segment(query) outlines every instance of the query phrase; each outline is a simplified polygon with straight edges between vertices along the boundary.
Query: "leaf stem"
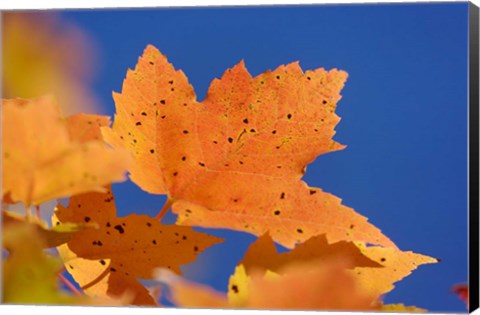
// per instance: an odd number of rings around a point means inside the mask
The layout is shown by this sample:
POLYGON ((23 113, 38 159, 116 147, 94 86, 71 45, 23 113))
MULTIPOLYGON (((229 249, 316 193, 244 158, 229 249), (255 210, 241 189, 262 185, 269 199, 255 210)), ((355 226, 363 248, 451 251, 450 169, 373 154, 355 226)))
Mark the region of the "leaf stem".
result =
POLYGON ((176 201, 172 198, 168 197, 168 198, 166 202, 163 207, 155 217, 155 219, 161 220, 173 204, 176 201))
POLYGON ((80 296, 84 294, 78 290, 62 273, 58 273, 58 276, 61 281, 76 295, 80 296))
POLYGON ((41 218, 40 210, 40 206, 38 205, 35 206, 35 211, 37 218, 41 218))
POLYGON ((81 287, 82 290, 85 290, 99 283, 102 279, 106 277, 110 271, 110 267, 109 269, 110 263, 109 266, 100 274, 93 280, 90 282, 86 284, 81 287))

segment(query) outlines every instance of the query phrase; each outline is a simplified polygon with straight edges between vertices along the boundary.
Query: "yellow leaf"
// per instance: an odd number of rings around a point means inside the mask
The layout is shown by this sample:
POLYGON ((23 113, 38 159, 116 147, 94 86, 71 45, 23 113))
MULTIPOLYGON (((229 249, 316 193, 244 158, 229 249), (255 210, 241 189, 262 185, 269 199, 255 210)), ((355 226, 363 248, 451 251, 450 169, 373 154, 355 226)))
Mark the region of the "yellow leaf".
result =
POLYGON ((132 181, 149 193, 166 194, 173 202, 172 211, 178 214, 177 224, 217 228, 226 228, 243 231, 259 236, 268 231, 275 241, 290 248, 314 235, 326 234, 329 241, 355 240, 395 247, 396 246, 364 217, 342 204, 340 199, 317 188, 308 187, 301 179, 307 165, 319 155, 345 148, 333 139, 334 129, 340 119, 335 113, 336 104, 340 99, 340 92, 347 77, 346 72, 335 69, 328 71, 321 69, 304 72, 296 62, 252 78, 242 62, 225 73, 221 79, 212 82, 206 98, 202 103, 197 102, 194 91, 183 72, 176 70, 155 47, 147 46, 134 71, 128 71, 121 94, 114 94, 117 111, 112 129, 102 129, 105 140, 114 146, 130 149, 136 162, 129 169, 132 181))
POLYGON ((41 235, 38 234, 38 230, 31 224, 18 223, 16 224, 9 224, 4 227, 2 237, 3 235, 4 248, 9 249, 9 254, 3 263, 3 303, 28 304, 76 304, 82 301, 61 291, 58 282, 57 273, 61 266, 61 261, 56 258, 47 255, 41 250, 46 246, 41 235))
POLYGON ((39 11, 22 12, 4 11, 2 15, 2 93, 4 98, 34 98, 49 93, 54 93, 58 98, 63 112, 69 114, 80 112, 95 112, 99 102, 93 91, 93 75, 96 69, 95 64, 96 55, 94 44, 84 31, 73 24, 61 18, 58 13, 39 11))
POLYGON ((23 201, 27 206, 32 204, 37 205, 49 200, 72 195, 88 191, 101 191, 103 186, 114 181, 124 180, 124 172, 130 161, 130 154, 124 150, 113 150, 100 140, 93 140, 82 143, 76 139, 70 139, 66 121, 62 119, 56 102, 50 97, 44 97, 33 100, 2 100, 3 162, 3 196, 8 195, 12 201, 23 201))
POLYGON ((423 313, 427 312, 427 310, 413 306, 406 306, 402 304, 387 304, 381 306, 381 310, 387 312, 393 312, 397 313, 401 312, 414 313, 423 313))
POLYGON ((233 307, 242 307, 248 303, 249 293, 250 278, 247 274, 244 265, 240 264, 241 265, 236 266, 234 273, 229 279, 228 290, 227 296, 229 304, 233 307))
POLYGON ((83 229, 85 224, 67 224, 60 226, 55 226, 50 229, 44 222, 34 217, 29 217, 27 222, 25 217, 17 214, 6 211, 2 211, 2 220, 3 228, 14 228, 20 225, 28 225, 32 227, 38 235, 44 242, 44 246, 48 248, 58 246, 68 241, 77 233, 83 229))

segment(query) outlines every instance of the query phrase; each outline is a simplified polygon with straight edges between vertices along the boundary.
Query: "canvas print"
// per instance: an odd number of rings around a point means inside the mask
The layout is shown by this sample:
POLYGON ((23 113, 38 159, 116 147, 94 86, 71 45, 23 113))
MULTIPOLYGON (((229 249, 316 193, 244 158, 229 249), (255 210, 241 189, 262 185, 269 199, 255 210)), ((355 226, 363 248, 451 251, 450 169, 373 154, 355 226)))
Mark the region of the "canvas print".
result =
POLYGON ((8 304, 119 306, 196 308, 392 312, 466 312, 468 308, 468 105, 469 3, 455 3, 348 5, 316 5, 20 11, 2 11, 2 231, 3 247, 2 302, 8 304))

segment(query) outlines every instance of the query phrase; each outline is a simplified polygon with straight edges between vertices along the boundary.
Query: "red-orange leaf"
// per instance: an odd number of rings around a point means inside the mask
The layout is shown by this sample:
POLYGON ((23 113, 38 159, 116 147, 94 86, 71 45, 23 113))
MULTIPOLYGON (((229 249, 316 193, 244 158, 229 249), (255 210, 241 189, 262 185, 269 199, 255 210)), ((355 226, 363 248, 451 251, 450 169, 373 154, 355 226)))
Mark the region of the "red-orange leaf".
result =
POLYGON ((209 246, 221 242, 218 238, 194 231, 189 227, 185 227, 173 225, 164 225, 157 220, 147 216, 132 214, 125 217, 117 217, 113 194, 110 191, 106 193, 89 193, 72 197, 68 208, 58 205, 53 220, 54 224, 89 222, 97 224, 97 229, 89 228, 76 234, 65 246, 58 249, 65 262, 67 269, 88 294, 99 296, 121 296, 125 294, 133 294, 133 304, 155 304, 146 289, 138 282, 137 278, 148 279, 152 278, 152 270, 160 267, 167 268, 177 273, 181 273, 180 265, 189 263, 195 260, 197 255, 209 246))
POLYGON ((469 289, 467 284, 458 284, 452 287, 452 291, 466 304, 467 310, 469 307, 469 289))
POLYGON ((344 71, 319 69, 303 72, 298 63, 286 65, 252 78, 242 62, 225 73, 221 79, 212 82, 206 98, 202 103, 198 103, 193 89, 183 72, 177 71, 155 47, 147 46, 134 71, 128 71, 121 94, 114 94, 117 111, 112 129, 103 129, 104 138, 114 146, 127 148, 134 153, 135 163, 130 169, 132 180, 149 193, 167 194, 173 202, 173 211, 179 214, 177 224, 233 229, 261 235, 268 231, 275 241, 290 247, 315 235, 326 233, 329 241, 356 240, 389 246, 396 246, 365 218, 342 204, 340 199, 317 188, 308 187, 301 179, 307 164, 321 154, 342 149, 344 146, 332 140, 339 118, 334 112, 347 75, 344 71))

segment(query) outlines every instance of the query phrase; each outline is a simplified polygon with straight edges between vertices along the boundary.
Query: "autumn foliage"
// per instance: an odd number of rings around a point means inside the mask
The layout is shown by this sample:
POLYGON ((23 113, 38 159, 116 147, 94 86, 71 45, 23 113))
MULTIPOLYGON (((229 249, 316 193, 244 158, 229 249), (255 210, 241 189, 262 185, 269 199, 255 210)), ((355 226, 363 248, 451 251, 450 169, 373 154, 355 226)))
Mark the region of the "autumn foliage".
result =
POLYGON ((343 205, 341 199, 317 187, 311 187, 301 179, 307 166, 319 156, 346 148, 333 139, 339 119, 335 111, 348 75, 345 71, 320 69, 303 71, 297 62, 251 77, 243 61, 212 82, 205 100, 199 102, 185 74, 177 69, 154 46, 148 46, 133 70, 128 70, 121 92, 113 95, 117 109, 112 124, 107 116, 85 114, 63 117, 53 96, 30 99, 10 99, 2 101, 3 162, 2 182, 4 254, 4 302, 21 303, 120 305, 159 305, 162 300, 179 307, 400 311, 425 311, 416 307, 399 304, 383 305, 382 298, 401 280, 422 264, 436 263, 437 259, 403 250, 354 209, 343 205), (182 278, 180 266, 195 262, 196 256, 222 240, 192 227, 228 229, 252 234, 258 237, 232 271, 228 286, 222 292, 182 278), (156 217, 132 214, 120 218, 110 184, 126 180, 125 174, 145 192, 167 196, 167 201, 156 217), (59 198, 69 198, 67 202, 58 203, 50 222, 43 222, 31 208, 59 198), (65 269, 77 283, 70 289, 75 295, 59 288, 59 278, 72 286, 63 276, 65 269), (16 215, 9 210, 14 203, 22 203, 27 210, 25 217, 16 215), (170 210, 178 216, 174 225, 162 224, 163 215, 170 210), (143 280, 153 280, 162 285, 160 296, 151 288, 143 280), (278 253, 276 244, 288 248, 286 252, 278 253), (22 294, 27 281, 29 293, 22 294))

